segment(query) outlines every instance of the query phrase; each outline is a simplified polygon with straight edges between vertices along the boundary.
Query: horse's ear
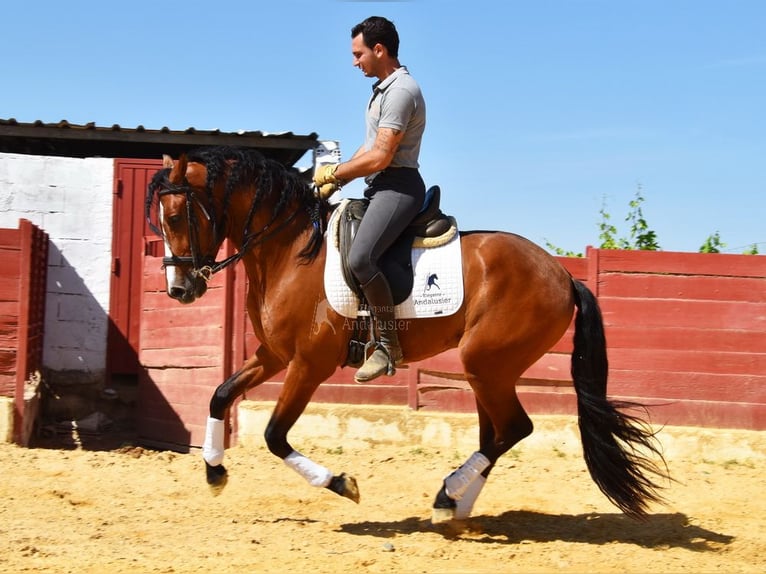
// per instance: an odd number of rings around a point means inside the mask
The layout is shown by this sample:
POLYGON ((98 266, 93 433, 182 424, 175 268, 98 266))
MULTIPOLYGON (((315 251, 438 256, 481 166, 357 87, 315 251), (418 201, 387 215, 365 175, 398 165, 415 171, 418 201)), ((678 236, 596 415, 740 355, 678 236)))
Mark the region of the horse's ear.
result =
MULTIPOLYGON (((169 180, 174 184, 179 185, 181 184, 185 176, 187 167, 187 158, 186 154, 181 154, 177 162, 170 161, 171 172, 169 176, 169 180)), ((168 155, 163 157, 169 157, 168 155)), ((163 163, 165 161, 163 158, 163 163)))
POLYGON ((170 168, 172 169, 174 164, 173 160, 171 156, 167 154, 163 154, 163 168, 170 168))

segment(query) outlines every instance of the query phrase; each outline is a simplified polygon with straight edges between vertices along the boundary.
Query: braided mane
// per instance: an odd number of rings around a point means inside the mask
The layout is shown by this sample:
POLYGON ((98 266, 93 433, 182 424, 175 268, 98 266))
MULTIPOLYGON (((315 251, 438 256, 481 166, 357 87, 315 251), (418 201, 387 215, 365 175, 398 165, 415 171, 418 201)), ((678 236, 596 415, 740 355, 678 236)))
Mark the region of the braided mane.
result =
MULTIPOLYGON (((220 182, 225 182, 221 213, 212 214, 219 230, 225 229, 232 196, 240 189, 251 186, 256 189, 246 221, 245 237, 258 231, 249 229, 250 222, 266 198, 276 197, 267 227, 272 225, 280 215, 284 214, 289 206, 297 204, 299 210, 302 206, 309 215, 309 219, 313 229, 309 240, 299 254, 301 261, 308 263, 315 259, 321 249, 329 207, 328 203, 317 198, 306 181, 301 176, 298 171, 266 157, 256 150, 223 146, 215 146, 192 150, 186 155, 189 161, 203 164, 207 171, 206 191, 211 207, 215 185, 220 182)), ((151 201, 155 190, 167 179, 170 170, 166 169, 158 172, 149 187, 147 203, 151 201)))

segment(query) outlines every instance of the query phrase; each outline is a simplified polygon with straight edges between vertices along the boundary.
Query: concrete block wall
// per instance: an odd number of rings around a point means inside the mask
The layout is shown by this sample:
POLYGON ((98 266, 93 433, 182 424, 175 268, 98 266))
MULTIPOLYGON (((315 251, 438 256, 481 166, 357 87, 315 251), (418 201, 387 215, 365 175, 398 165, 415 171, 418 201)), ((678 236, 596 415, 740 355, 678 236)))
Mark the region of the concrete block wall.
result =
POLYGON ((106 371, 106 353, 110 288, 112 229, 112 201, 114 170, 113 160, 108 158, 64 158, 0 153, 0 227, 17 228, 19 218, 26 218, 47 232, 50 240, 48 266, 45 344, 43 361, 49 377, 71 383, 93 383, 103 381, 106 371))

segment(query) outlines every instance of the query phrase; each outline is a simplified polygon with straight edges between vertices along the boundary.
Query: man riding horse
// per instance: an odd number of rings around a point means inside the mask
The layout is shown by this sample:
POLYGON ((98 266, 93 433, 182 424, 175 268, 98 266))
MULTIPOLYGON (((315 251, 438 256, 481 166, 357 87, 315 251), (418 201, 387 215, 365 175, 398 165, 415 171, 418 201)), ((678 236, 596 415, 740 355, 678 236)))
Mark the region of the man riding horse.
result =
POLYGON ((421 209, 425 195, 425 185, 418 171, 418 157, 426 120, 425 103, 419 86, 398 59, 399 38, 394 24, 383 17, 370 17, 354 27, 351 32, 353 63, 368 77, 377 78, 366 112, 367 124, 366 141, 348 162, 323 166, 317 170, 314 180, 323 198, 327 198, 345 183, 362 176, 368 186, 364 194, 370 201, 349 253, 349 267, 360 285, 370 309, 378 335, 378 346, 354 376, 357 382, 370 381, 385 373, 392 374, 404 357, 398 340, 391 288, 379 265, 380 256, 390 247, 421 209))

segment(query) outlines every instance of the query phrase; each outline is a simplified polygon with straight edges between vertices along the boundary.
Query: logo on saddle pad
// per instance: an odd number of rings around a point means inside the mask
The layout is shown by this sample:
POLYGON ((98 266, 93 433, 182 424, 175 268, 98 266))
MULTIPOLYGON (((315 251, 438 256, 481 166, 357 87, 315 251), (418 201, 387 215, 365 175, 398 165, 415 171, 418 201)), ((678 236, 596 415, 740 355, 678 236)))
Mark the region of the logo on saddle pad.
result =
MULTIPOLYGON (((443 292, 438 282, 439 278, 438 273, 427 273, 425 277, 424 287, 421 292, 417 294, 413 292, 412 298, 412 303, 415 309, 422 308, 427 308, 431 309, 440 307, 451 308, 452 296, 450 292, 443 292)), ((444 314, 437 311, 432 311, 432 315, 440 315, 444 314)))

